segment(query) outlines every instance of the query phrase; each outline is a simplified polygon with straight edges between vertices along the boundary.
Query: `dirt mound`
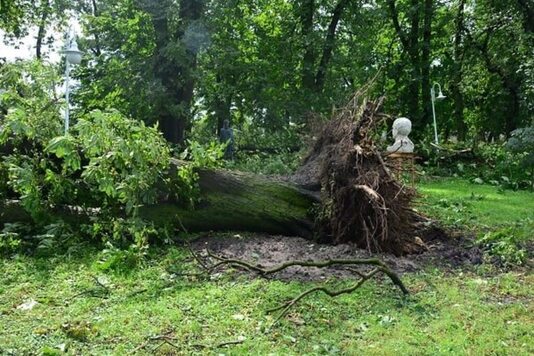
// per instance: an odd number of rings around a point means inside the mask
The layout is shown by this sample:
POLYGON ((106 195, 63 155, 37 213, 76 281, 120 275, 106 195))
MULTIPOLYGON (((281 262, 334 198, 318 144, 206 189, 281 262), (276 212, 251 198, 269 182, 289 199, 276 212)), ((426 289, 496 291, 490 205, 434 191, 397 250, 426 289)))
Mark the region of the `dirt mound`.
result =
MULTIPOLYGON (((229 258, 234 258, 261 265, 263 267, 272 267, 292 260, 307 261, 322 261, 336 259, 351 259, 377 257, 398 273, 411 272, 421 270, 430 265, 445 268, 468 266, 481 263, 482 259, 481 251, 477 248, 468 247, 464 239, 451 239, 439 229, 429 228, 421 234, 429 241, 426 251, 416 255, 398 257, 392 254, 384 253, 374 253, 358 248, 355 244, 347 243, 334 245, 314 243, 299 237, 274 236, 258 234, 250 235, 212 235, 203 237, 195 241, 192 246, 199 253, 208 249, 215 254, 229 258)), ((354 272, 340 267, 316 268, 291 267, 276 274, 275 278, 285 280, 318 281, 333 277, 338 278, 346 278, 355 277, 354 272)))

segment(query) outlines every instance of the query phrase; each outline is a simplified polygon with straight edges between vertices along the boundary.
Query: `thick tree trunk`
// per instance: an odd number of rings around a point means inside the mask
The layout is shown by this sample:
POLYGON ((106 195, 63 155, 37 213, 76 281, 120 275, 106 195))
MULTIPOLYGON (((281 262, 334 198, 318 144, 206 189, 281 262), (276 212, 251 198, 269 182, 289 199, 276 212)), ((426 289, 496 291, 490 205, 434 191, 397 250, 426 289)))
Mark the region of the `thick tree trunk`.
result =
POLYGON ((141 210, 141 214, 144 218, 159 224, 173 224, 179 228, 183 227, 188 231, 249 231, 302 236, 310 239, 313 234, 313 218, 311 211, 314 204, 319 202, 319 198, 312 192, 300 188, 295 185, 256 175, 220 170, 201 170, 199 174, 199 183, 201 194, 201 200, 194 210, 188 210, 172 203, 166 203, 146 207, 141 210))
MULTIPOLYGON (((173 226, 180 230, 185 228, 188 232, 209 231, 243 231, 262 232, 309 238, 313 237, 313 227, 314 221, 311 212, 314 204, 319 202, 318 194, 298 187, 293 184, 256 175, 222 170, 200 170, 199 175, 199 183, 201 195, 201 202, 193 209, 186 209, 174 202, 165 202, 141 208, 140 216, 159 225, 173 226)), ((31 218, 18 203, 13 202, 4 206, 0 206, 0 223, 15 222, 31 222, 31 218)), ((77 224, 89 218, 72 209, 60 208, 56 213, 63 219, 77 224)))
POLYGON ((172 32, 174 26, 169 18, 172 14, 174 3, 168 0, 159 2, 139 2, 140 8, 151 15, 156 37, 156 47, 154 59, 154 72, 165 90, 165 99, 160 102, 158 120, 164 136, 169 142, 177 144, 183 143, 189 124, 191 104, 193 98, 195 83, 194 71, 197 65, 197 54, 195 49, 190 47, 183 41, 187 30, 193 31, 193 27, 187 27, 200 20, 204 7, 203 2, 199 0, 182 0, 179 7, 180 23, 176 31, 172 32), (184 47, 185 56, 178 58, 169 55, 169 49, 179 45, 184 47))

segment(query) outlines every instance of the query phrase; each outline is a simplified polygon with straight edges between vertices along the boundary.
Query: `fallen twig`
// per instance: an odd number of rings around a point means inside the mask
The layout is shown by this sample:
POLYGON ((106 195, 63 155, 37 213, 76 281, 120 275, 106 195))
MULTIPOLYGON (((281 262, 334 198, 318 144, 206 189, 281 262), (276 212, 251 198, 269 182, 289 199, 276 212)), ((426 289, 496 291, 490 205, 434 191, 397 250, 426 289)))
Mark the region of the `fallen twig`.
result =
MULTIPOLYGON (((207 251, 208 257, 216 261, 210 265, 198 257, 191 246, 189 246, 190 252, 202 267, 205 273, 210 274, 222 266, 235 266, 240 267, 264 277, 268 275, 273 274, 294 266, 324 268, 334 266, 346 266, 346 268, 361 278, 357 283, 347 288, 336 290, 332 290, 322 286, 312 288, 302 293, 291 300, 267 311, 269 313, 282 310, 274 321, 272 325, 276 324, 279 320, 287 314, 291 307, 296 304, 305 297, 316 292, 322 292, 332 297, 353 292, 364 284, 368 280, 377 274, 382 273, 388 276, 395 285, 401 290, 404 295, 408 295, 409 291, 405 286, 398 275, 393 271, 383 262, 377 258, 359 259, 337 259, 321 261, 289 261, 277 266, 266 268, 260 265, 233 258, 228 258, 217 255, 208 249, 207 251), (359 265, 376 266, 370 273, 364 273, 350 267, 359 265)), ((196 345, 198 348, 202 345, 196 345)))
POLYGON ((212 273, 215 269, 224 265, 236 265, 244 267, 261 275, 266 275, 276 273, 293 266, 310 267, 316 267, 321 268, 339 265, 349 266, 360 265, 371 265, 379 267, 379 271, 387 275, 398 288, 405 294, 409 294, 408 290, 404 285, 399 276, 388 267, 385 263, 380 260, 375 258, 363 259, 336 259, 321 261, 289 261, 278 266, 267 269, 263 268, 261 265, 257 265, 244 261, 236 259, 228 259, 214 254, 208 250, 208 255, 213 258, 219 260, 207 270, 212 273))
POLYGON ((276 324, 281 318, 285 316, 292 306, 308 295, 317 292, 322 292, 332 297, 336 297, 342 294, 346 294, 351 293, 363 285, 363 283, 378 273, 383 272, 381 268, 377 268, 367 274, 364 274, 360 280, 354 285, 350 287, 341 290, 333 291, 322 286, 312 288, 302 293, 296 297, 289 301, 267 311, 269 313, 277 311, 283 309, 282 311, 274 321, 271 326, 276 324))

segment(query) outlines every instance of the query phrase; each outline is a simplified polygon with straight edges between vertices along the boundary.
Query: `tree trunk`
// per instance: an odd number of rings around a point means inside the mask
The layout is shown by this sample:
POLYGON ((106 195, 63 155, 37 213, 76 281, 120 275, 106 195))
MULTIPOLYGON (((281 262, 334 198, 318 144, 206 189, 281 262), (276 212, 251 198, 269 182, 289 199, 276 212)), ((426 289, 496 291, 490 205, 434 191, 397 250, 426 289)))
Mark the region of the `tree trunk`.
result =
POLYGON ((534 4, 528 0, 517 0, 519 6, 524 16, 524 19, 523 24, 525 31, 530 33, 533 34, 534 32, 534 4))
POLYGON ((425 0, 424 10, 423 31, 423 37, 421 59, 421 71, 422 81, 421 85, 422 91, 422 98, 423 116, 422 121, 423 125, 427 125, 431 123, 432 114, 431 105, 431 97, 430 90, 431 86, 430 73, 430 64, 432 29, 433 7, 433 0, 425 0))
POLYGON ((467 127, 464 120, 464 108, 465 106, 463 94, 461 89, 461 85, 463 78, 463 63, 464 53, 463 42, 464 18, 465 0, 459 0, 457 15, 455 21, 454 55, 453 73, 451 90, 454 103, 454 119, 458 137, 462 141, 466 139, 467 127))
MULTIPOLYGON (((293 184, 251 174, 221 170, 199 170, 199 184, 201 195, 201 202, 192 210, 183 208, 179 204, 171 202, 164 202, 154 205, 141 208, 140 216, 147 220, 163 226, 173 226, 179 229, 185 229, 190 232, 207 231, 249 231, 311 238, 313 234, 314 219, 311 213, 314 204, 319 202, 318 194, 298 187, 293 184)), ((15 222, 31 222, 31 218, 18 203, 12 203, 0 207, 0 223, 15 222)), ((66 221, 78 224, 88 218, 72 209, 63 208, 57 209, 57 214, 66 221)))
POLYGON ((399 18, 399 14, 395 0, 388 0, 387 2, 390 16, 392 20, 394 28, 403 46, 403 53, 410 62, 411 70, 411 78, 409 78, 407 101, 409 111, 408 116, 411 118, 415 128, 420 128, 421 124, 421 120, 419 106, 419 96, 421 69, 420 65, 419 46, 419 35, 420 5, 418 0, 411 0, 411 7, 409 15, 411 26, 408 34, 401 26, 399 18))
POLYGON ((200 19, 203 11, 203 1, 197 0, 181 0, 179 9, 181 22, 176 32, 172 34, 169 18, 172 14, 173 1, 166 1, 157 2, 140 2, 141 9, 145 11, 151 15, 156 37, 156 47, 154 59, 154 72, 164 88, 165 98, 161 100, 159 107, 159 123, 165 137, 169 142, 177 144, 183 143, 185 136, 185 132, 189 125, 190 111, 195 86, 194 71, 197 65, 197 54, 194 48, 189 48, 184 39, 188 26, 200 19), (177 44, 184 47, 185 56, 169 56, 169 48, 175 49, 177 44))
POLYGON ((44 38, 46 34, 46 29, 47 21, 50 11, 50 4, 48 0, 42 4, 41 11, 41 17, 39 23, 38 32, 36 42, 36 58, 41 60, 42 56, 42 46, 44 38))
POLYGON ((342 15, 345 8, 348 4, 350 0, 339 0, 334 10, 327 32, 327 36, 326 36, 321 59, 319 65, 315 78, 314 88, 317 93, 321 92, 324 87, 327 72, 334 48, 337 28, 342 15))
POLYGON ((140 213, 145 218, 159 224, 171 223, 179 228, 182 226, 189 231, 249 231, 302 236, 310 239, 313 234, 313 217, 310 213, 313 204, 319 202, 319 198, 315 193, 300 188, 295 185, 256 175, 220 170, 200 170, 199 175, 199 185, 201 193, 201 201, 194 210, 186 210, 175 204, 171 203, 160 204, 143 208, 140 213))
POLYGON ((314 87, 314 80, 315 57, 313 41, 313 23, 315 8, 314 0, 302 0, 300 9, 301 35, 303 39, 304 52, 302 60, 302 85, 304 89, 308 91, 307 95, 312 92, 314 87))

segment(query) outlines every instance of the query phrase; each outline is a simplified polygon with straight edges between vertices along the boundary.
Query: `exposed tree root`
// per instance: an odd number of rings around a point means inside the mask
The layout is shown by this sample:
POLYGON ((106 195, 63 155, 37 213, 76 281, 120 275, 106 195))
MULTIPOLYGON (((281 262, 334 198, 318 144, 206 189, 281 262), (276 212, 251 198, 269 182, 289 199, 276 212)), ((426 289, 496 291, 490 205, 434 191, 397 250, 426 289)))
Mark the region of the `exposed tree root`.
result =
POLYGON ((239 267, 255 273, 263 277, 274 274, 294 266, 305 267, 325 268, 333 266, 346 266, 357 275, 361 278, 357 283, 349 287, 338 290, 332 290, 322 286, 317 286, 306 291, 289 301, 267 311, 270 313, 282 310, 273 323, 273 325, 286 315, 291 308, 305 297, 316 292, 322 292, 332 297, 350 293, 361 287, 365 282, 379 273, 383 273, 401 290, 404 295, 408 295, 409 292, 398 275, 388 267, 385 263, 380 260, 375 258, 363 259, 337 259, 321 261, 291 261, 269 268, 265 268, 259 264, 255 264, 242 260, 220 256, 215 254, 207 249, 207 256, 216 262, 210 263, 200 257, 190 245, 189 249, 193 257, 198 263, 203 270, 203 274, 209 275, 219 268, 225 266, 239 267), (373 266, 375 267, 370 273, 365 273, 349 268, 354 266, 373 266))
POLYGON ((292 179, 296 184, 321 191, 321 207, 316 217, 315 230, 316 237, 320 242, 341 243, 352 242, 362 248, 376 252, 384 251, 400 255, 419 251, 419 246, 414 241, 413 234, 414 226, 420 218, 410 207, 415 192, 395 179, 387 167, 372 138, 374 128, 387 117, 381 113, 383 98, 373 101, 364 99, 365 88, 353 96, 346 106, 342 109, 326 124, 304 162, 292 179))
MULTIPOLYGON (((320 286, 312 288, 302 293, 293 299, 274 308, 268 310, 269 313, 277 311, 282 310, 278 316, 273 323, 273 325, 275 324, 288 313, 292 306, 299 302, 300 300, 309 295, 316 292, 322 292, 332 297, 336 297, 342 294, 348 294, 353 292, 364 284, 367 280, 371 278, 378 273, 383 271, 379 268, 373 270, 369 273, 365 274, 357 273, 362 277, 357 283, 350 287, 343 289, 335 291, 325 288, 327 287, 320 286)), ((407 295, 407 292, 402 291, 407 295)))

